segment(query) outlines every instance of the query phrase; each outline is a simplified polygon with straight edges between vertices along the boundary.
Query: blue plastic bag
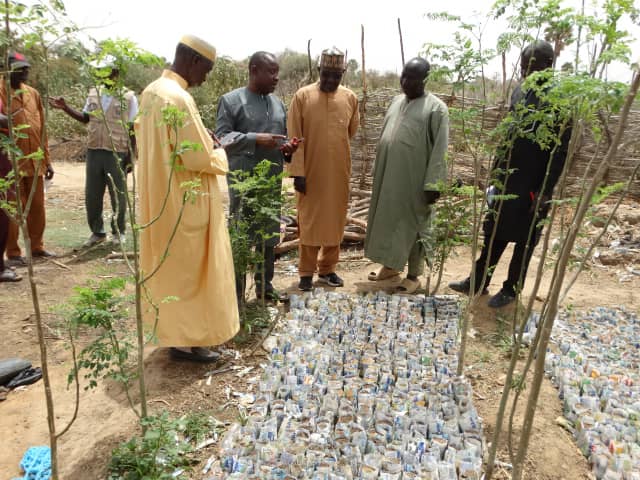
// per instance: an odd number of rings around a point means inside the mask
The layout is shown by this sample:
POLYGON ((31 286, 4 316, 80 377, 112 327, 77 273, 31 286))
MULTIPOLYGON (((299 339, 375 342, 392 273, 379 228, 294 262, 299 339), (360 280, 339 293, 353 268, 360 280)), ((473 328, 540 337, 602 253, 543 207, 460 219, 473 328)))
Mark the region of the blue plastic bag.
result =
POLYGON ((50 447, 46 446, 40 446, 38 447, 30 447, 25 453, 20 463, 20 466, 26 475, 13 480, 49 480, 51 476, 51 456, 50 447))

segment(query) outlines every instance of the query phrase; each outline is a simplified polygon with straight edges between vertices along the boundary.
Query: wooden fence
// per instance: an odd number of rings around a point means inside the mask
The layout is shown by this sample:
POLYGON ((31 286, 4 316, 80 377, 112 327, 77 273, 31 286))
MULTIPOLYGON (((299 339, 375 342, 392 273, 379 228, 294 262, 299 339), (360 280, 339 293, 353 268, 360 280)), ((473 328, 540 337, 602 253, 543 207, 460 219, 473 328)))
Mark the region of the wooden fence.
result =
MULTIPOLYGON (((367 190, 371 189, 372 175, 377 141, 381 130, 384 115, 392 99, 399 91, 391 89, 382 89, 368 94, 365 102, 360 103, 361 117, 365 120, 351 144, 352 156, 352 189, 367 190), (363 146, 363 134, 366 147, 366 156, 363 146)), ((626 182, 640 161, 640 111, 636 110, 631 112, 627 128, 626 142, 627 146, 619 151, 618 156, 605 177, 605 183, 626 182)), ((567 190, 567 195, 574 195, 579 193, 583 178, 588 178, 592 170, 592 158, 602 158, 608 146, 606 132, 603 132, 602 140, 598 148, 592 132, 586 132, 580 142, 580 146, 570 166, 567 190)), ((488 142, 488 134, 498 123, 508 110, 502 106, 482 106, 478 100, 470 99, 453 98, 449 95, 437 94, 447 105, 460 108, 465 101, 465 107, 475 110, 470 131, 484 132, 482 138, 471 138, 471 141, 488 142)), ((449 153, 453 168, 453 174, 467 184, 472 184, 474 176, 473 157, 465 148, 462 139, 462 124, 453 120, 450 131, 449 153)), ((636 178, 630 190, 630 197, 640 200, 640 179, 636 178)), ((481 162, 480 179, 486 179, 491 158, 484 158, 481 162)), ((613 116, 609 127, 612 135, 617 126, 618 118, 613 116)))

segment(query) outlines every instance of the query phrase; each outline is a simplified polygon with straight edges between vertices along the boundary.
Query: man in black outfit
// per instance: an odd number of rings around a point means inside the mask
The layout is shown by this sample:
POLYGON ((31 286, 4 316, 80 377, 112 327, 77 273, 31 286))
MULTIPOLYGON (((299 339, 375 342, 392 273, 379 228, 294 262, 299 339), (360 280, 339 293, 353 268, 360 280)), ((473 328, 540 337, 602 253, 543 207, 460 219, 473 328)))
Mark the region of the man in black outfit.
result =
MULTIPOLYGON (((540 125, 530 119, 531 113, 546 107, 532 90, 523 91, 519 85, 512 94, 510 109, 513 121, 508 133, 508 149, 498 149, 493 171, 495 193, 499 195, 509 195, 513 198, 495 201, 483 222, 484 240, 481 254, 476 262, 474 290, 486 295, 494 269, 509 242, 515 242, 513 255, 510 262, 508 276, 499 292, 487 302, 490 307, 497 308, 507 305, 515 300, 517 294, 522 288, 533 251, 541 236, 542 228, 541 221, 545 219, 548 213, 553 190, 563 170, 571 132, 568 127, 562 132, 560 144, 542 147, 532 138, 540 125), (491 246, 489 245, 495 227, 495 236, 491 246), (486 282, 482 282, 486 271, 486 282), (532 222, 536 223, 531 229, 532 222), (526 137, 523 132, 529 133, 526 137)), ((524 49, 521 55, 521 72, 524 79, 531 73, 552 68, 554 56, 553 48, 549 42, 536 41, 524 49)), ((469 277, 464 280, 448 284, 451 289, 466 294, 470 292, 471 286, 469 277)), ((560 123, 552 126, 552 130, 560 135, 560 123)))

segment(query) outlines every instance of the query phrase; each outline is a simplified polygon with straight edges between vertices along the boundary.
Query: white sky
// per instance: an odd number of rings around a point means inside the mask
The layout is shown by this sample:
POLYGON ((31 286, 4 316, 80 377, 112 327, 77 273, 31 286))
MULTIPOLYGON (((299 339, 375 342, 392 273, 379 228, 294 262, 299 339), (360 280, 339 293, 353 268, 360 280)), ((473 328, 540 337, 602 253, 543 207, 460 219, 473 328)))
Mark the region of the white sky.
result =
MULTIPOLYGON (((420 52, 425 42, 448 43, 455 28, 454 24, 433 23, 422 16, 428 11, 446 11, 469 19, 474 12, 487 13, 494 0, 450 0, 436 4, 422 0, 327 0, 316 2, 300 0, 276 0, 269 2, 246 1, 166 0, 65 0, 68 16, 80 27, 93 27, 86 32, 99 40, 108 37, 129 38, 145 49, 171 60, 175 46, 181 35, 187 33, 195 34, 215 45, 219 54, 238 59, 245 58, 258 49, 277 53, 287 48, 306 53, 307 39, 312 39, 311 52, 314 56, 324 49, 335 45, 361 64, 360 25, 365 24, 366 69, 401 71, 401 61, 396 19, 400 17, 403 31, 405 56, 407 60, 420 52)), ((504 29, 504 25, 494 21, 485 33, 485 45, 493 48, 497 37, 504 29)), ((610 70, 610 76, 626 81, 631 78, 626 68, 619 66, 610 70)), ((558 65, 572 60, 573 55, 570 50, 561 56, 558 65)), ((499 72, 500 65, 497 60, 488 67, 488 74, 499 72)), ((637 39, 633 49, 635 58, 640 58, 640 43, 637 39)), ((634 38, 640 38, 640 28, 633 27, 634 38)), ((508 61, 517 61, 517 52, 513 52, 508 61)))

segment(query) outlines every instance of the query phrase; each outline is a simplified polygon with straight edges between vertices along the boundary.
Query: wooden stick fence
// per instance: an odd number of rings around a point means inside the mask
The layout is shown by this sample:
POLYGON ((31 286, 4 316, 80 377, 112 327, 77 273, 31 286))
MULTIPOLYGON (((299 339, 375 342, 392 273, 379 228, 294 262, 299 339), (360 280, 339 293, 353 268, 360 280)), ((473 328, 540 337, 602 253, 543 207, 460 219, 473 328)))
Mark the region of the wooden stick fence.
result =
MULTIPOLYGON (((373 169, 377 142, 380 134, 385 113, 394 96, 400 93, 397 89, 380 89, 375 91, 363 91, 360 97, 361 107, 361 127, 352 142, 352 160, 351 193, 344 239, 347 242, 362 242, 366 235, 366 223, 371 195, 373 169)), ((640 143, 636 139, 640 130, 640 111, 632 111, 628 121, 629 140, 625 147, 621 149, 614 164, 609 170, 605 179, 607 184, 628 181, 631 173, 640 160, 640 143)), ((467 124, 475 121, 482 142, 490 142, 489 133, 496 127, 507 111, 503 105, 487 106, 477 99, 469 98, 462 99, 445 94, 436 94, 451 108, 460 108, 464 100, 465 109, 476 110, 475 118, 466 120, 467 124)), ((449 151, 450 159, 454 162, 453 175, 466 184, 472 184, 474 176, 473 165, 473 156, 465 148, 460 124, 452 120, 450 131, 449 151)), ((596 145, 593 132, 586 132, 569 171, 569 181, 566 195, 571 196, 579 194, 581 181, 584 176, 589 177, 589 161, 596 151, 596 145)), ((279 252, 286 251, 297 247, 297 231, 295 227, 289 227, 285 240, 278 248, 279 252)), ((630 191, 630 197, 640 201, 640 179, 636 179, 630 191)), ((614 116, 610 121, 609 129, 615 129, 619 118, 614 116)), ((480 178, 487 178, 487 171, 481 171, 480 178)), ((489 165, 489 159, 482 164, 489 165)))

